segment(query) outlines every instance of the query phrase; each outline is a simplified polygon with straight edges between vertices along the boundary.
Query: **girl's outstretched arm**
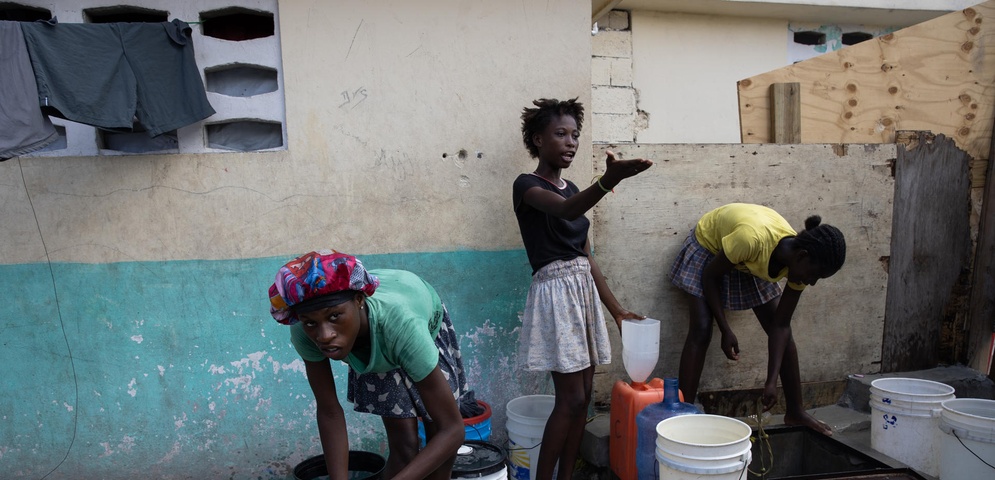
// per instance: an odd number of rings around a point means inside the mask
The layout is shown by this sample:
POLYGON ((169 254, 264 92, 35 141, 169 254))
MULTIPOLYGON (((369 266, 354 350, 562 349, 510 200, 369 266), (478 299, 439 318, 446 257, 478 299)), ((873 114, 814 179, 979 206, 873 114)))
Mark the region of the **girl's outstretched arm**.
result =
POLYGON ((591 273, 595 283, 601 301, 609 311, 621 332, 621 321, 627 319, 644 319, 647 317, 629 311, 621 306, 611 291, 604 276, 590 251, 590 242, 588 238, 583 249, 587 254, 591 269, 591 273))
POLYGON ((334 378, 329 360, 317 362, 304 361, 309 384, 315 396, 317 407, 317 419, 319 434, 325 461, 330 480, 348 480, 348 455, 349 449, 345 418, 343 409, 338 400, 335 385, 334 378))
POLYGON ((600 184, 594 183, 578 193, 566 199, 555 193, 536 187, 530 188, 523 194, 522 201, 536 209, 557 217, 572 220, 578 218, 589 210, 620 182, 624 179, 638 174, 652 166, 652 161, 643 159, 617 160, 613 152, 608 151, 606 162, 606 173, 600 178, 600 184))
POLYGON ((777 380, 781 367, 785 349, 790 341, 792 333, 790 324, 792 316, 800 298, 801 291, 786 286, 780 298, 768 336, 768 370, 762 400, 765 411, 773 407, 777 401, 777 380))
POLYGON ((428 439, 424 448, 393 478, 397 480, 419 479, 448 480, 451 476, 451 470, 457 451, 464 441, 465 432, 462 417, 452 391, 440 368, 438 366, 424 379, 415 383, 427 412, 432 419, 434 434, 428 439))

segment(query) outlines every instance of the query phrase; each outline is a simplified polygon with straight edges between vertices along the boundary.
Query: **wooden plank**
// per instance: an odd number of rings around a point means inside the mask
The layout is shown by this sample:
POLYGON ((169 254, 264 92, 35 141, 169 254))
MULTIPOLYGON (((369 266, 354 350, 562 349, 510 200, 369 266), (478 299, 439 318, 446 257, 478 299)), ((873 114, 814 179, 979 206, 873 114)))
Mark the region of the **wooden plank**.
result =
MULTIPOLYGON (((995 369, 990 368, 988 361, 991 350, 991 342, 995 341, 992 335, 995 330, 995 185, 988 181, 984 189, 975 254, 970 304, 968 330, 971 334, 972 341, 968 346, 968 357, 970 366, 995 378, 995 369)), ((995 155, 995 146, 994 144, 989 156, 987 178, 991 178, 995 173, 991 162, 995 155)))
POLYGON ((968 155, 957 147, 954 141, 941 135, 919 132, 910 136, 909 146, 899 142, 895 171, 894 209, 886 307, 882 346, 882 372, 900 372, 934 367, 938 364, 940 335, 944 317, 957 302, 954 290, 962 281, 961 275, 970 269, 971 245, 969 219, 970 209, 968 155))
POLYGON ((799 91, 800 85, 797 81, 788 83, 775 83, 770 85, 771 119, 771 127, 774 143, 783 144, 794 144, 801 143, 800 121, 801 117, 800 106, 800 96, 799 91))
MULTIPOLYGON (((722 204, 739 201, 759 203, 774 207, 799 230, 807 216, 815 213, 844 232, 848 246, 847 262, 837 275, 821 282, 804 293, 793 321, 794 336, 803 357, 801 369, 804 382, 830 382, 845 378, 848 373, 873 373, 879 370, 887 277, 885 261, 889 253, 894 182, 891 174, 896 145, 859 145, 629 144, 621 145, 594 145, 595 170, 603 169, 606 148, 625 158, 650 158, 656 164, 646 172, 623 182, 596 206, 593 214, 592 249, 616 296, 626 308, 662 320, 660 357, 654 376, 675 376, 688 322, 687 298, 664 277, 691 227, 707 211, 722 204)), ((762 387, 766 374, 767 352, 766 337, 751 311, 730 314, 729 321, 737 335, 742 352, 739 362, 728 361, 720 351, 717 333, 707 356, 701 391, 711 391, 762 387)), ((627 377, 620 356, 617 328, 610 324, 615 362, 597 371, 595 391, 610 391, 613 381, 627 377)), ((582 182, 590 177, 573 174, 582 182)))
POLYGON ((944 15, 890 34, 739 81, 738 88, 742 143, 767 143, 775 140, 770 128, 769 86, 776 83, 797 82, 801 84, 801 143, 892 143, 897 130, 922 130, 945 135, 977 161, 972 167, 972 186, 983 186, 995 108, 995 44, 995 0, 989 0, 974 7, 944 15))

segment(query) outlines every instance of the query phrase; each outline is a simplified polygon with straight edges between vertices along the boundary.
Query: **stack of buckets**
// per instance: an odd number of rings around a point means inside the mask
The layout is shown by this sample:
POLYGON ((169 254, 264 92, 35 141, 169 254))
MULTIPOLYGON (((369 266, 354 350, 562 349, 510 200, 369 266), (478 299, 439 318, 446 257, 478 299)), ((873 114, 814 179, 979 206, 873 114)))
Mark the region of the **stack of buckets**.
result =
POLYGON ((995 400, 979 399, 953 399, 942 402, 940 430, 943 434, 940 441, 940 463, 939 476, 941 480, 972 479, 995 478, 995 400))
POLYGON ((938 431, 942 401, 954 399, 954 389, 946 384, 927 380, 908 378, 882 378, 872 381, 870 389, 871 423, 871 447, 876 450, 904 463, 916 470, 935 477, 939 469, 938 431))
POLYGON ((752 459, 751 427, 740 420, 719 415, 697 414, 672 417, 662 420, 657 426, 656 457, 659 464, 659 479, 678 480, 747 480, 748 467, 752 459))
POLYGON ((995 478, 995 400, 973 399, 955 399, 953 387, 942 383, 914 378, 882 378, 871 382, 871 447, 925 474, 945 480, 995 478))

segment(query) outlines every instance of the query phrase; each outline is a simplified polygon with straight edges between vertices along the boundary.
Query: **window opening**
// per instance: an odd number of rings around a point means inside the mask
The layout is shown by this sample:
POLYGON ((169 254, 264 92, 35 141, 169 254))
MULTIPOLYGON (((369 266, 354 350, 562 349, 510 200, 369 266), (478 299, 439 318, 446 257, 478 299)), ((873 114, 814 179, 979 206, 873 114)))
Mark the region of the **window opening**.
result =
POLYGON ((242 41, 273 36, 275 32, 274 15, 269 12, 251 10, 239 7, 229 8, 200 13, 202 32, 205 36, 234 41, 242 41))
POLYGON ((212 148, 241 151, 252 151, 283 147, 283 139, 282 124, 271 122, 248 120, 235 120, 235 121, 211 124, 206 126, 208 146, 212 148))
POLYGON ((799 32, 794 32, 794 42, 799 44, 808 45, 822 45, 826 44, 826 35, 823 33, 815 31, 803 31, 799 32))
POLYGON ((276 69, 255 65, 235 64, 205 69, 206 91, 234 97, 246 97, 278 91, 278 73, 276 69))

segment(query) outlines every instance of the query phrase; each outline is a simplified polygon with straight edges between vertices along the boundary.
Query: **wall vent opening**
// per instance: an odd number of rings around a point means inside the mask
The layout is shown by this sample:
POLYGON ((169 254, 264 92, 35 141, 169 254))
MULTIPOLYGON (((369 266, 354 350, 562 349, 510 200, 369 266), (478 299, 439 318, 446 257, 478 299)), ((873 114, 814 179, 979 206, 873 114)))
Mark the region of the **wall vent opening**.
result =
POLYGON ((122 22, 145 23, 158 23, 168 21, 168 12, 164 11, 132 6, 114 6, 110 7, 103 7, 84 9, 83 14, 84 21, 88 23, 113 23, 122 22))
POLYGON ((234 97, 248 97, 273 92, 279 90, 277 69, 255 65, 233 64, 205 69, 206 91, 234 97))
POLYGON ((208 146, 212 148, 239 151, 255 151, 283 147, 283 137, 282 124, 274 122, 269 122, 254 120, 235 120, 228 122, 210 124, 206 126, 208 146))
POLYGON ((794 32, 793 38, 795 43, 806 45, 824 45, 826 42, 826 34, 815 31, 802 31, 800 32, 794 32))
POLYGON ((0 2, 0 21, 18 21, 31 22, 39 20, 50 20, 52 16, 51 12, 47 9, 22 5, 10 2, 0 2))
POLYGON ((862 32, 848 32, 842 34, 841 43, 845 45, 854 45, 874 38, 874 36, 868 33, 862 32))
POLYGON ((242 41, 273 36, 275 32, 275 23, 273 14, 269 12, 253 10, 240 7, 227 8, 200 13, 202 32, 205 36, 233 41, 242 41))
POLYGON ((151 138, 146 131, 124 132, 116 132, 97 129, 98 145, 100 149, 132 154, 161 153, 178 153, 178 138, 175 130, 151 138))

